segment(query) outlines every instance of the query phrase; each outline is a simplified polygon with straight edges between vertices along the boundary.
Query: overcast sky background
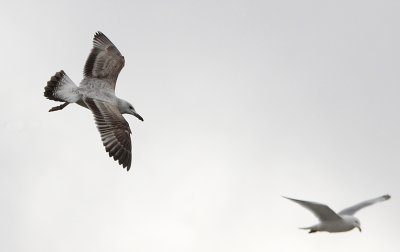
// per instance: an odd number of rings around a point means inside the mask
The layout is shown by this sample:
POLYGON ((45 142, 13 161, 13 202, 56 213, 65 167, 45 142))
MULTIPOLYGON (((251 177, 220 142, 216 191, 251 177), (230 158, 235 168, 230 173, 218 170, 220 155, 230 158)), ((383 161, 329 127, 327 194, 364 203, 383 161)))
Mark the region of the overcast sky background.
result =
POLYGON ((155 1, 101 1, 91 2, 70 1, 3 1, 0 11, 2 88, 0 95, 1 118, 0 221, 1 251, 172 251, 177 252, 234 251, 378 251, 393 252, 399 250, 400 174, 400 48, 400 1, 155 1), (53 74, 62 69, 78 84, 82 77, 83 66, 92 46, 93 34, 99 30, 106 34, 125 56, 126 64, 118 79, 116 94, 132 103, 144 119, 144 123, 129 115, 125 116, 133 132, 133 165, 129 173, 106 155, 90 111, 74 104, 54 113, 46 112, 58 103, 43 98, 44 86, 53 74), (339 234, 309 234, 297 228, 317 223, 315 216, 281 195, 326 203, 336 210, 388 193, 393 196, 392 200, 364 209, 358 213, 363 229, 339 234))

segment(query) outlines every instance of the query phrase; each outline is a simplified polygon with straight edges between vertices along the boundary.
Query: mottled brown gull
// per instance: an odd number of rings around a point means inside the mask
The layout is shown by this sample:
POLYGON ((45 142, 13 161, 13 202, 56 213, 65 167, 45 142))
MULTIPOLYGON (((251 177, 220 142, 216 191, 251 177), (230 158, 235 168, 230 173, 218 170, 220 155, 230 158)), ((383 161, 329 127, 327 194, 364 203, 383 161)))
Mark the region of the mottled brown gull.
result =
POLYGON ((45 88, 44 96, 49 99, 55 101, 64 102, 62 105, 51 108, 49 112, 60 110, 71 103, 75 103, 91 110, 100 133, 103 144, 110 157, 112 157, 121 165, 129 170, 131 166, 132 155, 130 134, 131 132, 129 125, 122 115, 124 113, 133 115, 143 122, 143 119, 129 102, 119 98, 115 94, 115 87, 118 76, 125 63, 124 58, 114 44, 100 31, 94 34, 93 47, 84 67, 84 77, 79 86, 76 86, 72 80, 67 76, 63 70, 53 75, 45 88))
POLYGON ((324 231, 333 233, 336 232, 342 232, 349 231, 357 227, 361 233, 360 221, 355 217, 353 215, 360 210, 366 207, 374 204, 380 202, 390 199, 390 195, 384 195, 379 197, 364 201, 352 206, 342 210, 338 213, 334 212, 331 208, 324 204, 313 202, 295 199, 284 197, 299 204, 304 207, 310 211, 319 219, 320 223, 317 224, 310 227, 302 228, 310 230, 309 233, 312 233, 320 231, 324 231))

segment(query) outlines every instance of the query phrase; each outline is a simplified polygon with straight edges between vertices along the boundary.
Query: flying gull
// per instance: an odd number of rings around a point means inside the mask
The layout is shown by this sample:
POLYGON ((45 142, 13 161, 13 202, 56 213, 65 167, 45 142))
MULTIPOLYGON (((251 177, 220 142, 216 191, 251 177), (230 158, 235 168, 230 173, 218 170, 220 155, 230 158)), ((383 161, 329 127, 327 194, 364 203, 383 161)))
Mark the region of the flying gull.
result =
POLYGON ((309 233, 312 233, 320 231, 324 231, 332 233, 337 232, 343 232, 352 230, 354 228, 358 228, 361 233, 360 221, 356 217, 352 216, 361 209, 379 202, 388 200, 392 196, 388 195, 384 195, 379 197, 361 202, 357 204, 342 210, 338 213, 336 213, 330 208, 324 204, 313 202, 300 200, 284 197, 299 204, 304 207, 310 211, 319 219, 320 223, 312 226, 300 229, 305 229, 310 230, 309 233))
POLYGON ((47 83, 44 94, 45 97, 51 100, 63 102, 63 104, 50 109, 49 112, 60 110, 71 103, 75 103, 92 111, 98 129, 100 133, 103 144, 110 157, 112 157, 121 165, 129 170, 131 166, 132 155, 131 150, 131 141, 130 137, 131 131, 128 123, 121 114, 129 114, 133 115, 143 122, 143 119, 129 102, 119 98, 115 94, 115 88, 118 75, 124 66, 125 62, 124 58, 114 44, 100 31, 94 34, 93 47, 87 59, 84 69, 84 77, 78 88, 63 70, 56 73, 47 83))

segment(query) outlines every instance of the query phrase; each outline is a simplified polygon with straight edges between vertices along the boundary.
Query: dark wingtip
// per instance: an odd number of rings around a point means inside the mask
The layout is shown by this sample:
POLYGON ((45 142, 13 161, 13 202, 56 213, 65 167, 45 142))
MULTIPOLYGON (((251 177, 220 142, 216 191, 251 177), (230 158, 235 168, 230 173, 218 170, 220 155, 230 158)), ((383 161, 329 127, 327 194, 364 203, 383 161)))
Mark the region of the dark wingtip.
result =
POLYGON ((102 31, 97 31, 96 33, 95 31, 94 38, 95 39, 100 36, 104 36, 104 33, 100 32, 102 31))
POLYGON ((282 197, 289 200, 294 201, 295 201, 297 200, 286 196, 280 196, 282 197))
POLYGON ((130 153, 127 158, 127 160, 125 160, 124 167, 126 167, 127 171, 129 171, 131 167, 131 162, 132 158, 130 153))
POLYGON ((129 171, 131 167, 131 163, 129 159, 120 165, 124 166, 123 167, 124 169, 125 167, 127 171, 129 171))
POLYGON ((94 35, 93 40, 93 44, 96 48, 96 45, 105 44, 113 44, 109 38, 103 33, 101 31, 97 31, 94 35))

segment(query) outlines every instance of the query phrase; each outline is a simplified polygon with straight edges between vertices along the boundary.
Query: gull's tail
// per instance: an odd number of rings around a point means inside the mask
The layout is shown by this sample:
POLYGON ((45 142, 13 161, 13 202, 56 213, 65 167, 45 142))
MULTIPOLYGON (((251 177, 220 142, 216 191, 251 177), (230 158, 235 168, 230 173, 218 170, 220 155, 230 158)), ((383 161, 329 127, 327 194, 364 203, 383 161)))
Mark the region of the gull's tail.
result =
POLYGON ((298 228, 304 230, 309 230, 308 234, 309 233, 314 233, 318 231, 315 229, 314 230, 314 226, 310 226, 312 227, 304 227, 298 228))
POLYGON ((47 83, 44 94, 45 97, 51 100, 57 101, 64 102, 64 104, 52 108, 49 112, 63 109, 66 106, 70 103, 76 102, 81 98, 78 92, 78 88, 71 79, 67 76, 63 70, 61 70, 54 75, 47 83))

